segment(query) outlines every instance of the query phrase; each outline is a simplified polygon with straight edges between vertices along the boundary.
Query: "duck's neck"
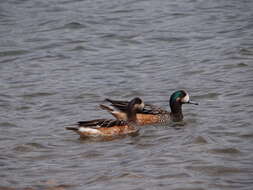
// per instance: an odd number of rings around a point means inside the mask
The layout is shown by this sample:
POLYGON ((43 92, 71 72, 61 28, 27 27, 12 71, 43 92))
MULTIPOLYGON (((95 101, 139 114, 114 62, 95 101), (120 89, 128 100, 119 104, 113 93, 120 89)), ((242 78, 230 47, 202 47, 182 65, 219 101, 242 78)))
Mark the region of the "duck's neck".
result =
POLYGON ((174 101, 176 102, 172 102, 170 105, 171 109, 171 112, 172 120, 178 122, 176 121, 180 121, 183 119, 182 108, 182 104, 180 102, 174 101))
POLYGON ((130 110, 128 111, 127 112, 127 118, 129 122, 136 122, 137 118, 136 115, 137 111, 135 110, 130 110))

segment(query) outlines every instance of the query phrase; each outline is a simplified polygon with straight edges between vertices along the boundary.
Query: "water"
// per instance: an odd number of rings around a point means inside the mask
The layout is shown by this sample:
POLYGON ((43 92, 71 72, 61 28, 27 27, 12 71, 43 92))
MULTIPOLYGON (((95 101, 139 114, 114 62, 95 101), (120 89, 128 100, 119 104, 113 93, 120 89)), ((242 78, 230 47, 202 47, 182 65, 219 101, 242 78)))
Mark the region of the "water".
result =
POLYGON ((113 0, 109 1, 51 0, 11 0, 0 2, 0 153, 0 189, 30 189, 34 190, 53 189, 111 189, 128 189, 139 190, 143 189, 200 190, 249 190, 253 189, 253 134, 252 123, 253 105, 252 101, 253 91, 253 32, 253 1, 249 0, 222 0, 206 1, 202 0, 170 1, 113 0), (169 126, 151 126, 143 128, 138 136, 98 140, 82 140, 74 133, 64 130, 64 126, 78 121, 99 118, 111 118, 108 114, 96 107, 104 98, 125 99, 140 96, 146 102, 150 102, 168 109, 169 94, 178 89, 186 89, 194 100, 201 104, 198 106, 184 105, 183 110, 185 117, 184 125, 176 128, 169 126))

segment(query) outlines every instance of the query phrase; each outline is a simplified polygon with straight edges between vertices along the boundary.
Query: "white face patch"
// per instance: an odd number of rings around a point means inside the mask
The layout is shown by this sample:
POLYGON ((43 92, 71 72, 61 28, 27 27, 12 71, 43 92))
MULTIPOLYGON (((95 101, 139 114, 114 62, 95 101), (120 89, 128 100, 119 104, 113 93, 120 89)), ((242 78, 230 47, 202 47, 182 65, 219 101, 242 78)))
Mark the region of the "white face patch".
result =
POLYGON ((144 105, 143 101, 140 105, 140 109, 143 109, 145 105, 144 105))
POLYGON ((100 134, 101 132, 99 130, 91 128, 81 127, 79 128, 79 132, 85 132, 93 134, 100 134))
POLYGON ((136 104, 134 105, 134 109, 138 109, 142 110, 144 107, 145 106, 143 102, 140 104, 136 104))
POLYGON ((185 97, 181 99, 181 102, 185 103, 189 102, 190 99, 188 94, 187 93, 185 97))

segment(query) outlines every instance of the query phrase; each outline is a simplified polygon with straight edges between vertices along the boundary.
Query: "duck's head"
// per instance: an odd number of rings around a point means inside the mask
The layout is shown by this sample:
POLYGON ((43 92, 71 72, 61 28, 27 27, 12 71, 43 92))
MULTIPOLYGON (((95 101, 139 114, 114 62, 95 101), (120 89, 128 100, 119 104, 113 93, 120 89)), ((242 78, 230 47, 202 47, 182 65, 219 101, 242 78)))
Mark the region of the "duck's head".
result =
POLYGON ((139 111, 143 110, 144 106, 144 102, 139 97, 135 97, 137 98, 134 98, 129 102, 128 107, 128 111, 139 111))
POLYGON ((129 122, 136 122, 136 113, 139 111, 143 110, 144 106, 144 104, 142 100, 138 97, 135 98, 134 98, 128 103, 127 112, 127 117, 129 122))
POLYGON ((171 105, 171 108, 174 103, 178 103, 182 105, 183 104, 191 104, 198 105, 198 103, 196 102, 191 101, 188 93, 184 90, 180 90, 175 92, 171 95, 170 100, 170 107, 171 105))

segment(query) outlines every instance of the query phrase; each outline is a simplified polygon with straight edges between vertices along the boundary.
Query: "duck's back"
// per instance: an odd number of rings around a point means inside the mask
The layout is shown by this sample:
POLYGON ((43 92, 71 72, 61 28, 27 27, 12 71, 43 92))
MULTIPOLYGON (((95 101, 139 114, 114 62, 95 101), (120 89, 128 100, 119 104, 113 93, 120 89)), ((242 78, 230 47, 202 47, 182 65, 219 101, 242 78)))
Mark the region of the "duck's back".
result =
MULTIPOLYGON (((136 123, 139 125, 147 125, 156 124, 167 123, 169 120, 170 122, 170 112, 160 107, 150 104, 145 104, 143 109, 138 111, 136 115, 136 123)), ((106 99, 106 101, 110 102, 113 108, 102 105, 101 105, 103 110, 104 109, 108 111, 115 117, 118 119, 125 120, 127 120, 126 112, 127 110, 128 101, 124 101, 116 100, 106 99)))

